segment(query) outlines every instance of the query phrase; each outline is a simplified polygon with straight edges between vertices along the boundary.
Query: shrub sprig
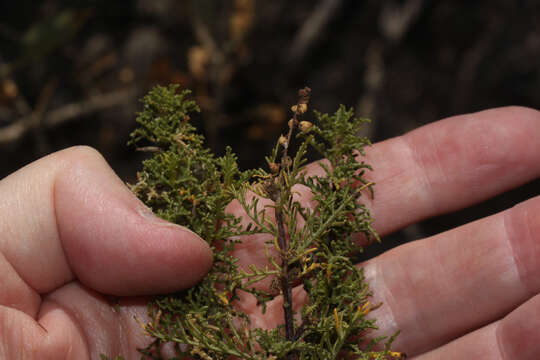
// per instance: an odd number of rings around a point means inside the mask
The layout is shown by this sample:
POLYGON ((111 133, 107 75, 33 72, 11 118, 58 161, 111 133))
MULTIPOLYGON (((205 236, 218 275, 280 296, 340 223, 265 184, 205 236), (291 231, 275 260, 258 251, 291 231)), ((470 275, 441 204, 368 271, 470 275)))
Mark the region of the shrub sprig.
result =
POLYGON ((369 211, 362 203, 363 197, 373 196, 373 184, 365 179, 365 172, 372 168, 361 159, 369 140, 358 136, 358 129, 368 120, 355 118, 353 112, 341 105, 334 115, 315 113, 315 121, 302 120, 308 109, 310 88, 300 89, 298 102, 291 107, 292 115, 286 133, 279 137, 271 154, 267 157, 268 169, 240 170, 232 150, 228 147, 224 156, 217 157, 204 147, 204 140, 190 123, 190 113, 199 111, 198 106, 188 98, 189 90, 178 91, 178 86, 156 87, 143 99, 143 110, 138 116, 139 128, 132 133, 130 143, 153 152, 153 156, 145 161, 131 190, 160 217, 191 229, 208 242, 214 253, 214 264, 208 275, 196 286, 181 292, 157 297, 149 304, 150 322, 140 324, 145 333, 154 339, 149 346, 140 350, 144 359, 163 359, 161 349, 164 344, 172 344, 176 354, 174 359, 326 360, 333 359, 385 359, 401 357, 400 353, 390 351, 392 339, 369 339, 370 330, 376 328, 376 321, 366 315, 377 306, 370 303, 371 292, 362 270, 353 263, 354 255, 363 250, 352 238, 359 232, 369 239, 380 240, 371 225, 372 221, 369 211), (280 326, 270 330, 253 328, 249 317, 233 306, 241 291, 253 294, 264 311, 265 303, 276 296, 276 288, 283 299, 284 318, 280 326), (267 265, 263 268, 253 266, 243 270, 231 254, 242 235, 266 233, 274 240, 266 244, 275 251, 267 251, 267 265), (239 219, 225 212, 225 207, 236 198, 251 221, 251 226, 243 227, 239 219), (315 150, 323 159, 317 163, 323 170, 324 176, 306 175, 306 154, 315 150), (295 314, 291 290, 297 285, 302 285, 308 300, 299 314, 295 314), (307 186, 312 192, 311 206, 307 206, 295 196, 298 186, 307 186), (274 279, 275 289, 262 290, 252 285, 267 278, 274 279), (264 208, 260 205, 263 198, 273 200, 273 206, 264 208), (250 191, 258 196, 246 196, 250 191))

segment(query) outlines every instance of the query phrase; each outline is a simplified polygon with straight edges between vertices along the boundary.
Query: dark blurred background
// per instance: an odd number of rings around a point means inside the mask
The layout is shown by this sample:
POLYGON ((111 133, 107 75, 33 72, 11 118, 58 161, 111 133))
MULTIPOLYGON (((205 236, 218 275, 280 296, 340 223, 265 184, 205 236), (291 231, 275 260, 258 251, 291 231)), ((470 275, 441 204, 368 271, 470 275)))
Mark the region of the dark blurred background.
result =
MULTIPOLYGON (((312 106, 324 112, 334 111, 340 103, 355 107, 358 114, 375 120, 364 132, 374 141, 385 139, 447 116, 507 105, 519 105, 540 108, 540 1, 497 0, 467 1, 391 0, 300 0, 294 1, 218 0, 140 0, 118 1, 19 0, 0 2, 0 178, 44 155, 72 145, 85 144, 97 148, 125 181, 132 180, 144 155, 125 145, 140 106, 139 99, 155 84, 179 83, 190 89, 204 112, 193 119, 207 137, 209 146, 220 154, 228 143, 240 157, 242 167, 262 166, 264 156, 286 124, 288 107, 296 100, 297 89, 306 85, 313 89, 312 106)), ((410 227, 392 236, 387 246, 429 235, 501 210, 540 192, 540 181, 536 182, 464 211, 432 219, 410 227)))

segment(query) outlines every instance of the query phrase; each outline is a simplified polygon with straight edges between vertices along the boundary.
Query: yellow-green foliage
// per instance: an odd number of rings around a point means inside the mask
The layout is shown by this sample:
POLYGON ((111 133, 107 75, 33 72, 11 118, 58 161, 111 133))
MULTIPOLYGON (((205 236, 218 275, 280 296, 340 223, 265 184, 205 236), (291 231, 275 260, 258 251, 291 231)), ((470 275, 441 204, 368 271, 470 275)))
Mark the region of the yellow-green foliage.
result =
POLYGON ((370 141, 358 136, 358 129, 365 120, 355 118, 352 111, 341 106, 333 116, 315 112, 315 123, 299 119, 306 114, 310 89, 302 89, 286 133, 278 140, 272 154, 266 159, 270 169, 239 170, 235 156, 228 148, 224 157, 216 157, 203 146, 203 138, 190 123, 189 113, 200 110, 195 103, 186 99, 189 91, 178 92, 177 86, 155 87, 143 100, 143 109, 137 119, 140 127, 132 133, 130 143, 152 148, 155 154, 144 162, 133 191, 162 218, 190 228, 208 241, 214 252, 214 266, 202 282, 193 288, 174 294, 157 297, 149 306, 151 322, 143 325, 145 333, 154 338, 152 344, 141 351, 143 358, 161 359, 159 348, 166 343, 173 343, 176 351, 175 359, 306 359, 386 359, 400 355, 389 350, 391 339, 382 346, 383 350, 375 350, 374 345, 383 339, 366 340, 369 330, 376 327, 375 320, 367 319, 366 314, 374 307, 369 303, 370 291, 362 270, 351 261, 361 249, 353 240, 353 235, 360 233, 372 239, 379 239, 371 227, 371 217, 361 198, 372 195, 372 184, 364 180, 364 172, 371 169, 362 159, 363 149, 370 141), (275 296, 275 292, 253 289, 251 285, 270 276, 285 299, 283 325, 271 330, 251 329, 249 317, 232 306, 240 290, 256 295, 261 307, 275 296), (268 265, 263 268, 251 267, 249 271, 240 269, 231 254, 239 235, 266 233, 276 240, 266 245, 275 248, 278 255, 268 255, 268 265), (300 315, 301 322, 294 321, 290 293, 294 284, 302 284, 309 298, 300 315), (305 175, 306 153, 313 150, 328 161, 319 162, 325 176, 310 177, 305 175), (239 219, 225 213, 225 206, 236 197, 253 224, 242 229, 239 219), (314 203, 310 209, 295 199, 293 186, 299 184, 310 187, 314 203), (273 201, 272 216, 258 205, 258 198, 245 197, 248 190, 273 201), (296 226, 301 217, 305 226, 296 226))

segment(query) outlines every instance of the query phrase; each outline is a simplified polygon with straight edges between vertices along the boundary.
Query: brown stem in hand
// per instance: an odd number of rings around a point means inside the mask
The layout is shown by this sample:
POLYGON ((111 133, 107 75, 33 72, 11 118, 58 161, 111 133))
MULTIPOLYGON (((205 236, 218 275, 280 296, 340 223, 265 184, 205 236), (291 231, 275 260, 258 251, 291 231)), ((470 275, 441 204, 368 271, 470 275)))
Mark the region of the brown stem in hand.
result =
MULTIPOLYGON (((285 236, 285 231, 282 213, 281 213, 280 209, 276 209, 276 220, 278 228, 278 244, 281 250, 282 272, 280 276, 280 284, 283 295, 283 306, 285 322, 285 331, 286 339, 292 342, 295 341, 296 337, 294 329, 293 309, 292 302, 292 287, 290 283, 289 274, 288 251, 288 242, 285 236)), ((297 358, 292 354, 290 354, 286 357, 290 360, 297 358)))
MULTIPOLYGON (((287 201, 287 198, 291 196, 290 189, 286 187, 286 182, 284 178, 288 174, 282 171, 275 175, 277 178, 275 183, 279 190, 274 193, 273 199, 276 205, 275 210, 275 214, 278 231, 278 238, 277 240, 280 252, 281 266, 280 285, 283 297, 283 304, 285 328, 285 335, 287 340, 293 342, 297 340, 298 334, 295 333, 293 313, 292 290, 289 267, 289 242, 286 236, 285 225, 283 217, 282 208, 283 200, 287 201), (283 192, 284 188, 286 188, 285 194, 283 192)), ((294 128, 298 126, 297 116, 305 112, 309 98, 310 89, 307 87, 299 91, 299 99, 297 103, 293 108, 293 117, 289 122, 289 129, 286 138, 286 142, 283 143, 283 150, 281 160, 281 166, 282 170, 287 170, 291 166, 291 161, 288 155, 288 149, 292 136, 294 128)), ((297 354, 293 353, 289 353, 286 357, 287 360, 294 360, 298 358, 297 354)))

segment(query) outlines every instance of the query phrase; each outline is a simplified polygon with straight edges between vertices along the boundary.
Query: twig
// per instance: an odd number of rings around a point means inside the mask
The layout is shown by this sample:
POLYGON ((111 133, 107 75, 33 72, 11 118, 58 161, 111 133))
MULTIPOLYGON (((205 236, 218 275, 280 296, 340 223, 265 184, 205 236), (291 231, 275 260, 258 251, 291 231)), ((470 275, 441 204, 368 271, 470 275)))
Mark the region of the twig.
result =
MULTIPOLYGON (((311 88, 305 87, 299 91, 299 99, 296 104, 291 109, 293 112, 293 117, 289 122, 289 128, 285 143, 282 143, 283 148, 281 158, 280 165, 283 170, 275 173, 270 186, 277 186, 276 191, 269 191, 270 197, 275 203, 274 209, 277 228, 278 232, 277 237, 277 246, 280 254, 281 264, 281 272, 279 279, 283 300, 284 322, 286 339, 292 342, 296 341, 298 336, 295 332, 291 277, 291 270, 290 265, 291 255, 289 251, 289 243, 290 239, 287 238, 282 206, 283 202, 291 197, 290 189, 286 185, 288 182, 286 177, 290 167, 290 159, 288 153, 289 146, 292 136, 293 130, 299 127, 298 115, 305 113, 309 100, 311 88)), ((298 357, 296 353, 291 352, 286 355, 286 360, 296 360, 298 357)))
POLYGON ((420 14, 422 9, 424 0, 409 0, 400 6, 394 2, 390 2, 386 3, 381 12, 379 19, 379 24, 382 31, 386 38, 392 41, 399 41, 402 37, 410 28, 420 14))
POLYGON ((208 142, 211 148, 216 149, 218 146, 218 130, 220 126, 219 116, 222 112, 226 84, 224 75, 228 66, 229 60, 225 51, 221 48, 212 35, 210 30, 201 17, 200 10, 197 6, 197 1, 192 1, 192 25, 195 36, 198 41, 210 56, 210 67, 209 69, 210 81, 213 86, 214 94, 214 100, 210 102, 206 112, 209 117, 203 117, 204 127, 208 142), (214 122, 209 124, 209 119, 214 122))
POLYGON ((37 103, 33 111, 29 120, 32 131, 34 133, 35 141, 39 155, 43 155, 49 152, 49 147, 47 139, 43 131, 43 127, 42 120, 48 106, 56 88, 58 83, 57 78, 52 80, 48 81, 42 90, 38 98, 37 103))
POLYGON ((339 7, 342 3, 342 0, 321 0, 297 33, 290 47, 288 53, 287 62, 299 62, 304 57, 308 50, 312 47, 324 28, 336 14, 339 7))
POLYGON ((497 43, 496 41, 505 28, 504 20, 497 17, 493 17, 487 21, 487 25, 484 32, 473 45, 473 46, 464 52, 457 74, 456 81, 456 89, 452 105, 454 111, 462 111, 466 109, 465 106, 474 88, 473 85, 477 77, 479 69, 483 61, 486 61, 489 53, 497 43))
MULTIPOLYGON (((91 113, 125 103, 131 101, 136 94, 136 87, 129 88, 115 91, 105 94, 93 96, 83 101, 66 105, 43 115, 41 125, 44 128, 49 128, 91 113)), ((32 119, 34 115, 30 114, 19 119, 10 125, 0 129, 0 144, 4 144, 12 142, 20 138, 33 128, 35 125, 32 119)))
MULTIPOLYGON (((17 94, 14 100, 14 104, 16 109, 20 115, 26 115, 31 114, 32 110, 28 102, 22 94, 17 90, 17 94)), ((1 54, 0 57, 0 81, 9 81, 16 85, 15 81, 8 75, 11 73, 12 68, 12 64, 5 63, 1 54)))
MULTIPOLYGON (((369 118, 377 117, 375 111, 376 111, 377 99, 384 82, 385 73, 384 60, 384 43, 376 39, 369 44, 365 53, 365 63, 366 69, 364 73, 364 91, 358 102, 357 108, 359 113, 369 118)), ((373 126, 369 126, 362 129, 364 131, 369 131, 373 126)))
POLYGON ((215 56, 219 53, 221 57, 221 52, 219 49, 208 28, 198 16, 198 12, 194 12, 192 24, 195 35, 197 39, 209 53, 215 56))

